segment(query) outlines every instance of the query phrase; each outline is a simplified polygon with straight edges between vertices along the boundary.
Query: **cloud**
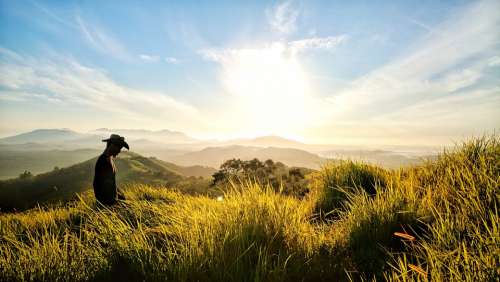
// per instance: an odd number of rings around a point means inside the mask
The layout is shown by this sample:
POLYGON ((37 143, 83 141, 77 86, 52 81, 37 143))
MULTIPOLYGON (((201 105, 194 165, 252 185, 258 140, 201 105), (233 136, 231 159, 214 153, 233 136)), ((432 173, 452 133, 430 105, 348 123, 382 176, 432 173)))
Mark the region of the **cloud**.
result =
POLYGON ((66 20, 42 5, 36 1, 31 1, 31 2, 35 7, 41 11, 50 18, 56 22, 63 25, 74 29, 78 29, 79 27, 73 22, 66 20))
MULTIPOLYGON (((138 57, 142 60, 147 63, 156 63, 160 61, 161 59, 161 57, 157 55, 152 55, 142 54, 138 57)), ((162 59, 167 63, 175 65, 180 63, 178 59, 173 57, 167 57, 162 59)))
POLYGON ((468 68, 455 71, 448 74, 438 81, 435 85, 437 86, 436 89, 437 90, 444 93, 450 93, 467 87, 475 84, 482 76, 482 68, 475 67, 477 68, 468 68))
POLYGON ((222 57, 223 54, 227 52, 228 51, 223 51, 212 48, 205 48, 207 49, 202 49, 197 51, 198 54, 204 59, 208 61, 212 61, 216 62, 221 61, 222 57))
MULTIPOLYGON (((161 57, 157 55, 152 55, 142 54, 138 57, 142 60, 149 63, 155 63, 160 61, 161 59, 161 57)), ((174 57, 166 57, 162 60, 164 60, 164 62, 171 64, 178 64, 180 63, 178 59, 174 57)))
POLYGON ((299 15, 299 11, 293 7, 291 1, 287 1, 280 3, 271 8, 266 9, 266 15, 269 23, 272 29, 280 33, 286 34, 290 34, 296 30, 296 22, 299 15))
MULTIPOLYGON (((140 54, 139 57, 142 60, 149 63, 158 62, 162 59, 160 56, 156 55, 140 54)), ((164 62, 171 64, 179 64, 180 62, 177 58, 173 57, 167 57, 163 58, 164 62)))
POLYGON ((125 60, 131 60, 132 57, 122 43, 117 39, 102 28, 95 26, 91 25, 86 22, 79 15, 75 15, 75 20, 83 37, 87 42, 93 48, 100 53, 111 56, 118 59, 125 60))
POLYGON ((495 56, 491 58, 490 59, 488 65, 491 67, 495 67, 500 66, 500 56, 495 56))
POLYGON ((293 52, 300 52, 314 49, 333 50, 340 44, 345 42, 348 38, 347 35, 342 35, 338 36, 316 37, 308 38, 289 42, 288 44, 292 51, 293 52))
POLYGON ((155 55, 150 55, 142 54, 138 56, 140 57, 139 58, 146 62, 158 62, 160 59, 160 57, 155 55))
POLYGON ((198 50, 198 54, 204 58, 205 60, 217 62, 222 62, 227 58, 233 57, 239 53, 252 52, 259 52, 271 49, 275 47, 278 47, 283 56, 295 56, 301 53, 316 50, 322 50, 333 51, 341 44, 348 40, 348 35, 338 35, 340 36, 316 37, 308 38, 292 41, 279 41, 264 43, 259 46, 248 48, 224 48, 220 49, 214 48, 209 48, 198 50))
POLYGON ((178 59, 174 57, 167 57, 163 60, 165 60, 165 62, 172 64, 176 64, 180 63, 178 59))
POLYGON ((342 99, 344 103, 357 109, 356 105, 365 105, 370 106, 376 103, 396 100, 412 104, 418 100, 425 100, 435 95, 441 95, 455 91, 471 85, 481 77, 481 73, 488 64, 489 57, 484 58, 490 52, 495 49, 500 37, 495 31, 499 28, 499 17, 493 12, 498 5, 493 2, 482 2, 479 4, 471 6, 460 14, 453 16, 439 26, 434 28, 440 33, 434 33, 415 45, 412 52, 354 81, 351 87, 336 95, 334 99, 342 99), (471 23, 469 18, 477 18, 479 22, 471 23))
MULTIPOLYGON (((338 93, 333 94, 328 100, 331 105, 331 114, 329 119, 337 123, 348 122, 363 132, 364 124, 371 123, 372 128, 385 128, 391 124, 396 128, 409 134, 415 128, 423 129, 436 128, 443 130, 452 127, 455 133, 479 128, 485 130, 492 127, 488 120, 499 120, 498 114, 491 109, 500 107, 499 100, 491 97, 500 95, 498 87, 487 87, 488 82, 498 84, 498 78, 493 77, 488 70, 497 64, 495 57, 491 58, 491 53, 499 53, 498 44, 500 40, 500 16, 497 12, 500 8, 500 3, 496 1, 482 1, 473 3, 453 13, 439 25, 430 28, 435 31, 418 40, 406 54, 375 70, 351 82, 349 86, 338 93), (462 114, 480 115, 469 122, 464 116, 458 117, 462 114), (455 119, 441 119, 440 116, 451 116, 455 119), (459 121, 464 122, 462 127, 456 126, 459 121), (479 90, 487 94, 477 95, 479 90), (401 125, 395 126, 395 120, 401 125)), ((412 134, 418 134, 419 130, 414 130, 412 134)), ((380 135, 386 134, 381 130, 380 135)), ((437 134, 438 130, 432 133, 437 134)))
POLYGON ((83 107, 105 113, 113 113, 119 116, 124 121, 131 120, 135 121, 140 120, 176 128, 180 124, 198 124, 199 116, 198 110, 191 105, 178 101, 172 97, 159 92, 142 90, 123 86, 111 79, 104 71, 85 66, 71 58, 63 57, 51 58, 53 57, 38 58, 22 55, 5 48, 0 48, 0 99, 30 103, 37 101, 57 103, 66 107, 83 107))
POLYGON ((426 24, 423 23, 415 19, 410 17, 406 17, 407 20, 411 23, 429 32, 435 32, 435 30, 426 24))
POLYGON ((486 130, 493 130, 498 129, 498 122, 500 119, 500 112, 497 110, 500 105, 500 89, 497 85, 490 87, 482 87, 476 90, 472 90, 421 102, 407 107, 403 110, 391 112, 371 120, 376 127, 382 125, 392 128, 396 133, 393 137, 400 137, 414 138, 418 136, 425 142, 434 142, 437 144, 443 144, 451 142, 454 138, 455 141, 461 140, 465 137, 484 134, 486 130), (433 141, 429 136, 440 137, 433 141))

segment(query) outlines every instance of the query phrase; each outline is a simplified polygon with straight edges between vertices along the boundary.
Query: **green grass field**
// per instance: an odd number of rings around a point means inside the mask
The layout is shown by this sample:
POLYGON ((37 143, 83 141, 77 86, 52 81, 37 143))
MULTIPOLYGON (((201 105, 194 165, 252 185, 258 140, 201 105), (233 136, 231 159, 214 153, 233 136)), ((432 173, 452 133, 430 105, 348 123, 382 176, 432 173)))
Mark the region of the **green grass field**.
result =
POLYGON ((496 281, 500 275, 500 239, 498 210, 500 198, 500 138, 496 135, 469 141, 420 166, 396 170, 387 170, 366 164, 347 162, 331 164, 310 175, 309 194, 303 199, 282 195, 257 183, 238 183, 220 200, 202 196, 191 196, 143 185, 128 186, 126 190, 127 201, 112 208, 99 207, 91 194, 83 194, 80 199, 61 207, 34 209, 15 214, 0 215, 0 280, 53 281, 146 281, 162 280, 185 281, 343 281, 347 280, 442 281, 496 281))

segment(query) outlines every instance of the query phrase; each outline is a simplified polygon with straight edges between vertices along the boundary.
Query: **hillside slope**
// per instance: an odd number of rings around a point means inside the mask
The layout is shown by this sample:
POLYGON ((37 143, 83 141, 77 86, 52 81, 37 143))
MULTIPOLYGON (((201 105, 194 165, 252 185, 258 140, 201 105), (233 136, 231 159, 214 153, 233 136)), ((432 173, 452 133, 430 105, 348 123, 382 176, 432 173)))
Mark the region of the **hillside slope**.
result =
MULTIPOLYGON (((0 210, 7 210, 15 209, 20 210, 32 207, 38 203, 43 203, 68 200, 74 197, 76 193, 83 192, 92 188, 92 181, 94 173, 94 168, 97 156, 89 160, 64 168, 56 169, 39 175, 0 181, 0 210)), ((115 161, 117 168, 117 184, 121 186, 132 183, 138 183, 154 185, 194 189, 192 185, 198 185, 201 190, 208 186, 209 180, 197 179, 193 176, 210 176, 216 169, 197 166, 191 167, 183 167, 161 161, 155 158, 147 158, 132 152, 122 152, 115 161)))

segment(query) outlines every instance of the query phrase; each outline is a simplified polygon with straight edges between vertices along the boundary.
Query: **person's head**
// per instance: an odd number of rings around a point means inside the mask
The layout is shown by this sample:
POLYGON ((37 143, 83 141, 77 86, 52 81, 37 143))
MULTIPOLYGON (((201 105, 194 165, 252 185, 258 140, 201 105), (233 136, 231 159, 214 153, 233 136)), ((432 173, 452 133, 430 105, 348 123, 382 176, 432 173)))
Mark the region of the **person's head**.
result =
POLYGON ((101 141, 106 142, 106 152, 110 155, 114 157, 116 157, 120 152, 123 147, 127 148, 128 151, 129 149, 129 145, 125 142, 125 138, 120 136, 116 134, 111 134, 110 138, 101 141))

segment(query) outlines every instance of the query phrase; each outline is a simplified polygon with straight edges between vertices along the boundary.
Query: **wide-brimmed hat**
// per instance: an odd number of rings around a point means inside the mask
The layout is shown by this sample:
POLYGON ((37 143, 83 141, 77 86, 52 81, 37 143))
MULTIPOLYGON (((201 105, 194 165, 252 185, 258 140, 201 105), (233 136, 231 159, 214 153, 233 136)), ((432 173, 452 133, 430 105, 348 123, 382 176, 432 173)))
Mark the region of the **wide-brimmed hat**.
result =
POLYGON ((120 136, 116 134, 111 134, 109 138, 107 139, 103 139, 102 142, 108 142, 119 146, 124 147, 128 150, 129 150, 129 145, 125 142, 125 138, 120 136))

